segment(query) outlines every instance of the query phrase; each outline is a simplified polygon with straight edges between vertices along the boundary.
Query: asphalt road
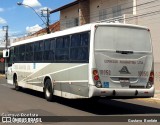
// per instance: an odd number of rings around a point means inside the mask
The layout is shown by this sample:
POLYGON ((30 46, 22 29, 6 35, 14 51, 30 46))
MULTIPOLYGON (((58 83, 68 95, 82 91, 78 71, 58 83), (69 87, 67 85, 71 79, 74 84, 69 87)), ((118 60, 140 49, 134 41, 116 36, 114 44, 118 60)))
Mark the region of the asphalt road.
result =
MULTIPOLYGON (((117 124, 119 125, 119 123, 112 123, 117 120, 117 116, 122 116, 119 119, 127 117, 127 118, 135 116, 135 117, 140 116, 148 117, 149 116, 156 116, 160 117, 160 101, 158 101, 150 99, 116 99, 118 100, 112 99, 114 100, 108 99, 101 99, 97 102, 92 102, 89 100, 72 100, 56 97, 55 101, 51 102, 47 102, 44 98, 44 94, 40 92, 32 91, 33 90, 24 89, 20 91, 16 91, 13 87, 7 84, 6 85, 6 80, 4 78, 0 78, 0 111, 1 115, 4 114, 18 114, 22 113, 27 114, 31 113, 33 114, 37 114, 40 116, 55 116, 53 117, 62 116, 85 116, 87 119, 87 116, 92 116, 90 122, 88 123, 84 119, 86 118, 82 117, 78 117, 78 121, 82 121, 79 123, 76 122, 76 124, 82 124, 80 123, 82 122, 86 122, 86 124, 92 124, 93 125, 98 123, 94 121, 97 118, 93 116, 110 116, 112 117, 105 117, 111 119, 111 124, 117 124), (92 121, 93 119, 93 123, 89 123, 92 121)), ((60 117, 60 120, 57 121, 53 123, 46 123, 49 124, 75 124, 74 121, 70 123, 66 122, 68 117, 60 117)), ((101 122, 99 123, 104 124, 106 125, 106 122, 101 122)), ((41 124, 45 124, 43 123, 38 123, 41 124)), ((125 125, 124 122, 123 125, 125 125)))

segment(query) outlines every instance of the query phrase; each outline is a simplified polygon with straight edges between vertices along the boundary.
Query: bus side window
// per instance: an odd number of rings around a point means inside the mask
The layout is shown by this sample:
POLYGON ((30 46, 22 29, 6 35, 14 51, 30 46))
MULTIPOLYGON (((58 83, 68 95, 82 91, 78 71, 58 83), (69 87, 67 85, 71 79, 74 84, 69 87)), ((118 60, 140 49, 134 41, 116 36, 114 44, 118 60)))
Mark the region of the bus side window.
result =
POLYGON ((71 47, 77 47, 81 45, 80 38, 80 34, 75 34, 71 36, 71 47))
POLYGON ((86 33, 76 34, 72 35, 71 40, 70 55, 70 60, 73 62, 88 62, 89 58, 88 60, 89 56, 88 48, 89 40, 89 34, 87 31, 86 33))
POLYGON ((21 62, 25 61, 25 45, 20 45, 19 48, 19 58, 21 62))
POLYGON ((42 61, 43 54, 44 48, 44 44, 43 46, 44 42, 43 41, 39 41, 39 42, 34 43, 34 61, 42 61))
POLYGON ((52 52, 53 52, 52 49, 52 45, 50 44, 52 44, 50 39, 46 39, 48 40, 44 40, 44 47, 43 60, 46 62, 51 62, 52 61, 54 56, 52 52))
POLYGON ((25 61, 30 62, 34 61, 33 60, 33 43, 28 43, 30 44, 26 44, 26 48, 25 61))
POLYGON ((81 45, 84 46, 88 46, 89 42, 89 33, 87 31, 86 33, 82 33, 81 36, 81 45))
POLYGON ((16 64, 19 60, 19 46, 15 46, 17 47, 14 47, 14 56, 13 60, 16 64))
POLYGON ((79 48, 81 44, 80 38, 80 34, 75 34, 71 36, 71 40, 70 49, 70 61, 76 61, 77 63, 78 59, 78 54, 79 48))
POLYGON ((85 32, 85 33, 81 33, 81 52, 78 53, 80 54, 82 57, 79 58, 83 60, 88 62, 89 61, 89 33, 88 32, 85 32), (83 55, 83 56, 82 55, 83 55))
POLYGON ((70 37, 68 36, 64 36, 66 37, 60 37, 56 39, 56 53, 55 57, 56 61, 65 61, 65 62, 69 60, 69 47, 70 37))
POLYGON ((55 61, 55 55, 56 43, 56 39, 54 38, 55 39, 51 39, 50 54, 50 57, 52 57, 52 62, 55 61))
POLYGON ((14 47, 11 47, 10 49, 10 53, 9 57, 8 64, 9 67, 12 66, 13 62, 14 64, 14 47))

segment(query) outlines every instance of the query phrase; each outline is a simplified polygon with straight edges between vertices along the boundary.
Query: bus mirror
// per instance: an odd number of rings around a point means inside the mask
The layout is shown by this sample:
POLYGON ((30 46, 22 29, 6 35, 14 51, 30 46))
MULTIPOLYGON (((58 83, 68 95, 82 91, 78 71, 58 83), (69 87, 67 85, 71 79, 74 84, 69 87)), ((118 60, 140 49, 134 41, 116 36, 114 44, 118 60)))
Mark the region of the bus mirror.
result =
POLYGON ((9 56, 9 49, 5 49, 4 51, 3 49, 3 58, 8 58, 9 56))

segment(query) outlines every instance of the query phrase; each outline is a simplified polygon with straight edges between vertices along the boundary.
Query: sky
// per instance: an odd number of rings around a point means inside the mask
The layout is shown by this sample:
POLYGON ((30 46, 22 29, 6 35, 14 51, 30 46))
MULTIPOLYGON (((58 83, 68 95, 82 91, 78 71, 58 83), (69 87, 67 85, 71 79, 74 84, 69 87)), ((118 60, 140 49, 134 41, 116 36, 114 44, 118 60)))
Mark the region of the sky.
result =
MULTIPOLYGON (((76 1, 74 0, 0 0, 0 43, 4 38, 4 33, 5 33, 2 29, 2 27, 8 25, 9 27, 9 36, 10 38, 17 37, 23 35, 27 33, 34 32, 34 30, 40 30, 40 29, 45 27, 45 25, 42 21, 35 13, 32 9, 24 6, 19 6, 18 7, 17 2, 21 2, 34 8, 35 11, 40 15, 41 15, 40 10, 46 8, 46 7, 50 9, 50 10, 54 10, 55 9, 71 2, 76 1)), ((54 23, 54 22, 59 20, 59 12, 50 15, 50 24, 54 23)), ((41 18, 44 20, 45 20, 43 17, 41 18)))

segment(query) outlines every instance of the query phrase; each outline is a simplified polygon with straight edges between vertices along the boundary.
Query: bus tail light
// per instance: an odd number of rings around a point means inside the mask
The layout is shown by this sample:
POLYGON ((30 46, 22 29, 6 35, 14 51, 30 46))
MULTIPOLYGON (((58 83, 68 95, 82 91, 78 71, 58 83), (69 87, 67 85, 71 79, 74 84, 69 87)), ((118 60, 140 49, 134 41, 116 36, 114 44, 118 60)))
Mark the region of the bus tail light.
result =
POLYGON ((153 84, 154 82, 154 72, 152 71, 151 73, 150 71, 149 82, 153 84))
POLYGON ((94 69, 93 72, 93 78, 95 82, 95 86, 99 88, 103 87, 102 86, 102 85, 100 81, 99 75, 97 70, 94 69))
POLYGON ((93 76, 95 81, 98 81, 99 79, 98 71, 97 70, 93 70, 93 76))
POLYGON ((94 75, 94 80, 97 81, 99 80, 99 76, 97 74, 95 77, 94 75))
POLYGON ((97 70, 93 70, 93 74, 94 76, 98 75, 98 71, 97 70))
POLYGON ((147 88, 151 88, 154 83, 154 72, 152 72, 154 71, 150 72, 149 80, 148 81, 147 88))

